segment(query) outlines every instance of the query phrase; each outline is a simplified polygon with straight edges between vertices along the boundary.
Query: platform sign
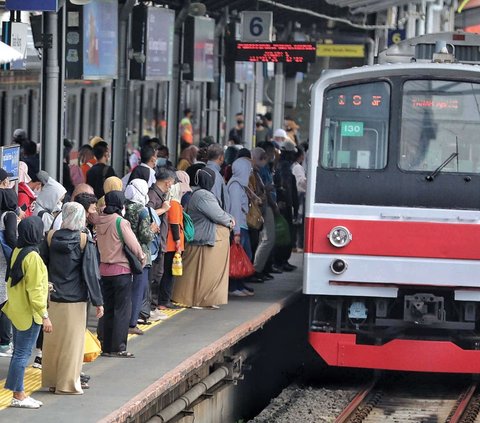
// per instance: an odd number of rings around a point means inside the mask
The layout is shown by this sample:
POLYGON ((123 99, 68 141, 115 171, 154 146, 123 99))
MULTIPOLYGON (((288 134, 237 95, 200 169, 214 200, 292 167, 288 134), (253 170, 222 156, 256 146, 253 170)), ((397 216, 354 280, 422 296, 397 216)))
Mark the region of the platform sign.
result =
POLYGON ((57 12, 62 5, 64 1, 62 0, 6 0, 5 6, 7 10, 30 11, 50 11, 57 12))
POLYGON ((20 148, 20 146, 16 145, 17 146, 0 147, 0 167, 4 169, 10 176, 9 177, 10 180, 17 180, 19 175, 20 148))
POLYGON ((91 2, 83 6, 83 79, 113 79, 117 77, 118 71, 118 2, 115 0, 92 0, 91 2))
POLYGON ((27 45, 28 29, 28 24, 16 22, 8 22, 2 22, 2 38, 4 42, 19 52, 23 55, 23 59, 18 60, 2 65, 2 69, 9 70, 26 70, 27 45))
POLYGON ((145 78, 149 80, 171 80, 173 75, 173 52, 174 34, 175 12, 169 9, 149 7, 147 15, 147 34, 146 57, 146 65, 145 78))
POLYGON ((317 57, 331 57, 354 58, 365 58, 365 45, 361 44, 317 44, 316 51, 317 57))
POLYGON ((241 15, 242 35, 241 37, 242 41, 261 41, 270 42, 272 41, 273 23, 273 12, 245 11, 241 15))
POLYGON ((229 52, 227 48, 227 56, 230 60, 252 62, 294 63, 304 63, 315 62, 316 56, 316 44, 307 42, 267 42, 263 43, 243 42, 236 41, 235 43, 232 43, 233 51, 229 52))
POLYGON ((215 63, 214 58, 214 42, 215 22, 213 19, 204 17, 188 17, 184 24, 184 45, 183 64, 188 65, 183 74, 183 79, 186 80, 202 82, 214 82, 215 63))

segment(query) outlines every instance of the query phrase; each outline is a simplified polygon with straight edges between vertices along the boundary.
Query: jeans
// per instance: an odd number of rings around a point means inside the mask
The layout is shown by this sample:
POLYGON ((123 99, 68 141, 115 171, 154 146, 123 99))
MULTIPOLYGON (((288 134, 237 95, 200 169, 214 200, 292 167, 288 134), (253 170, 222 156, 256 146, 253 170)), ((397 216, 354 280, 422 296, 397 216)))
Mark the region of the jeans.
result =
POLYGON ((144 268, 142 274, 136 275, 138 274, 133 274, 132 299, 132 309, 130 321, 129 326, 132 328, 136 327, 137 323, 145 296, 148 284, 148 280, 149 268, 144 268))
POLYGON ((123 274, 114 276, 102 276, 101 281, 101 285, 104 302, 103 330, 102 351, 106 353, 126 351, 129 323, 131 314, 132 300, 131 296, 132 292, 132 274, 123 274))
POLYGON ((173 280, 172 269, 173 259, 176 252, 166 252, 164 255, 164 269, 158 292, 158 305, 162 305, 165 306, 170 303, 173 292, 174 278, 173 280))
POLYGON ((41 328, 41 326, 32 321, 32 326, 28 329, 24 331, 19 331, 12 325, 14 349, 13 355, 11 359, 8 374, 5 385, 5 388, 15 392, 24 392, 24 373, 41 328))
POLYGON ((260 241, 254 257, 254 266, 256 271, 260 273, 264 271, 266 265, 275 244, 275 227, 274 214, 272 208, 268 206, 264 218, 264 225, 260 234, 260 241))

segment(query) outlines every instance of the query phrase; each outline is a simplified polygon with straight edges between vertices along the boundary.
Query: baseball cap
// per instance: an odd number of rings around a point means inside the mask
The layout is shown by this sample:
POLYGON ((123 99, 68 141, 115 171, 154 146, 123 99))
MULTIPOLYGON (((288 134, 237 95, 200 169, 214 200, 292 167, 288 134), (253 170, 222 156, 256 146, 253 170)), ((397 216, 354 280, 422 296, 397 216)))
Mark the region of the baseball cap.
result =
POLYGON ((279 137, 283 138, 287 138, 288 136, 285 130, 281 128, 279 128, 275 130, 273 136, 274 138, 279 137))
POLYGON ((282 151, 295 152, 297 152, 297 149, 295 145, 292 141, 288 140, 286 140, 283 144, 281 148, 282 151))
POLYGON ((12 173, 8 173, 5 169, 1 168, 0 169, 0 181, 4 181, 7 178, 14 175, 12 173))

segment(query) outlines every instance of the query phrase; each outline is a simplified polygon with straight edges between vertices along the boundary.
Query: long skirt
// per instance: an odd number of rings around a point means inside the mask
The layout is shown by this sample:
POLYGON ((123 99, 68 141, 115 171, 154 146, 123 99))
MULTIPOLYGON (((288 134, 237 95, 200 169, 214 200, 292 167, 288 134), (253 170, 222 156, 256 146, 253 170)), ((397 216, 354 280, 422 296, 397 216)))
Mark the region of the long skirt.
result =
POLYGON ((60 394, 84 394, 81 386, 80 375, 82 368, 84 352, 85 335, 86 327, 86 316, 87 302, 67 303, 60 303, 51 301, 49 307, 49 316, 52 323, 53 329, 52 333, 45 333, 43 344, 42 371, 42 385, 46 387, 55 388, 55 393, 60 394))
POLYGON ((200 306, 205 307, 216 305, 227 304, 228 300, 228 289, 229 257, 230 253, 229 244, 229 229, 223 226, 217 224, 216 229, 216 241, 214 247, 208 246, 201 246, 187 245, 183 257, 183 275, 175 281, 174 289, 172 299, 176 302, 188 306, 200 306))

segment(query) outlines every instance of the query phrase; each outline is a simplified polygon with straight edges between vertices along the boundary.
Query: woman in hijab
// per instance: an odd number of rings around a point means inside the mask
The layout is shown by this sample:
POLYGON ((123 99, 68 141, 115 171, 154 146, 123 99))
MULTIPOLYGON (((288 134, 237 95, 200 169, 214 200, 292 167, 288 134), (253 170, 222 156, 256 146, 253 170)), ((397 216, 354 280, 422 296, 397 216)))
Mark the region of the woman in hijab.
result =
POLYGON ((185 171, 177 170, 176 172, 176 176, 179 181, 181 188, 181 204, 183 208, 186 208, 187 206, 192 193, 192 189, 190 185, 190 176, 185 171))
POLYGON ((184 171, 194 164, 196 162, 197 156, 199 150, 197 146, 193 145, 191 145, 185 149, 181 152, 180 159, 177 166, 177 170, 182 170, 184 171))
POLYGON ((84 208, 77 202, 67 202, 62 209, 62 229, 55 231, 50 231, 47 236, 47 253, 44 259, 48 266, 49 279, 54 288, 50 297, 49 314, 56 331, 44 336, 43 347, 42 372, 42 385, 49 387, 50 392, 58 394, 83 394, 83 389, 89 386, 81 383, 80 377, 83 361, 88 298, 96 308, 96 315, 99 319, 103 314, 103 302, 99 280, 97 256, 95 246, 84 231, 86 222, 86 216, 84 208))
MULTIPOLYGON (((3 176, 4 179, 0 181, 0 243, 2 251, 0 254, 0 304, 4 304, 7 299, 7 285, 5 280, 5 276, 7 268, 7 262, 10 260, 11 254, 16 245, 17 239, 17 226, 18 222, 17 211, 17 196, 14 189, 10 189, 9 179, 5 169, 0 169, 0 180, 3 176)), ((0 356, 11 356, 12 352, 11 335, 11 323, 5 314, 0 311, 0 356)))
POLYGON ((184 251, 183 210, 181 203, 182 190, 180 182, 171 186, 167 199, 170 200, 170 208, 167 213, 168 227, 166 250, 164 257, 164 270, 160 284, 159 290, 158 307, 159 310, 174 309, 179 309, 182 307, 173 304, 171 300, 173 291, 174 278, 172 272, 172 266, 175 253, 181 253, 184 251))
POLYGON ((221 172, 224 177, 226 183, 229 181, 232 175, 232 167, 233 163, 237 158, 239 151, 236 147, 232 146, 229 146, 225 151, 223 167, 222 168, 222 172, 221 172))
MULTIPOLYGON (((227 185, 227 189, 230 200, 230 213, 234 216, 236 223, 234 230, 234 243, 241 244, 250 260, 252 260, 252 254, 249 234, 246 217, 249 210, 249 200, 246 191, 248 189, 249 179, 253 169, 251 161, 248 158, 243 157, 236 159, 232 166, 232 177, 227 185)), ((242 297, 244 296, 253 295, 253 290, 245 285, 242 280, 231 280, 230 289, 230 295, 242 297)))
POLYGON ((44 228, 42 220, 35 216, 23 220, 18 227, 18 238, 17 245, 12 254, 11 265, 7 274, 7 281, 8 301, 2 310, 12 322, 14 349, 5 385, 6 389, 13 391, 13 396, 10 407, 38 409, 43 403, 25 395, 23 379, 26 367, 42 325, 45 333, 52 333, 52 325, 47 311, 48 281, 47 269, 38 252, 38 246, 43 239, 44 228))
POLYGON ((146 263, 142 274, 133 274, 132 301, 132 309, 129 324, 129 334, 143 335, 143 331, 137 325, 143 301, 147 291, 149 270, 152 264, 150 245, 156 235, 160 230, 159 225, 155 222, 154 217, 155 212, 145 208, 148 201, 148 183, 142 179, 135 179, 130 182, 125 191, 125 196, 127 200, 125 218, 129 221, 135 235, 146 257, 146 263))
POLYGON ((47 182, 37 197, 34 215, 41 217, 44 224, 44 232, 47 232, 54 227, 56 217, 61 214, 62 202, 67 191, 61 184, 49 176, 47 182))
MULTIPOLYGON (((109 177, 105 180, 103 185, 103 189, 105 193, 106 194, 112 191, 123 191, 123 184, 121 179, 115 176, 110 176, 112 177, 109 177)), ((98 200, 97 207, 99 211, 102 211, 105 206, 105 195, 98 200)))
POLYGON ((128 333, 132 304, 132 272, 120 237, 145 267, 146 261, 146 256, 134 233, 128 220, 123 218, 125 199, 123 192, 119 191, 111 191, 105 195, 106 206, 101 214, 89 216, 90 222, 96 225, 97 237, 97 244, 100 255, 100 267, 101 283, 105 312, 103 319, 102 356, 132 358, 135 356, 126 350, 128 333))
POLYGON ((229 230, 235 226, 235 222, 232 216, 225 212, 220 206, 214 194, 210 192, 215 180, 215 172, 211 169, 205 168, 199 170, 196 175, 196 184, 186 210, 194 223, 195 233, 193 241, 186 246, 183 259, 183 276, 179 277, 175 284, 172 298, 175 302, 192 307, 209 308, 217 308, 222 304, 226 304, 228 300, 229 246, 229 230))

